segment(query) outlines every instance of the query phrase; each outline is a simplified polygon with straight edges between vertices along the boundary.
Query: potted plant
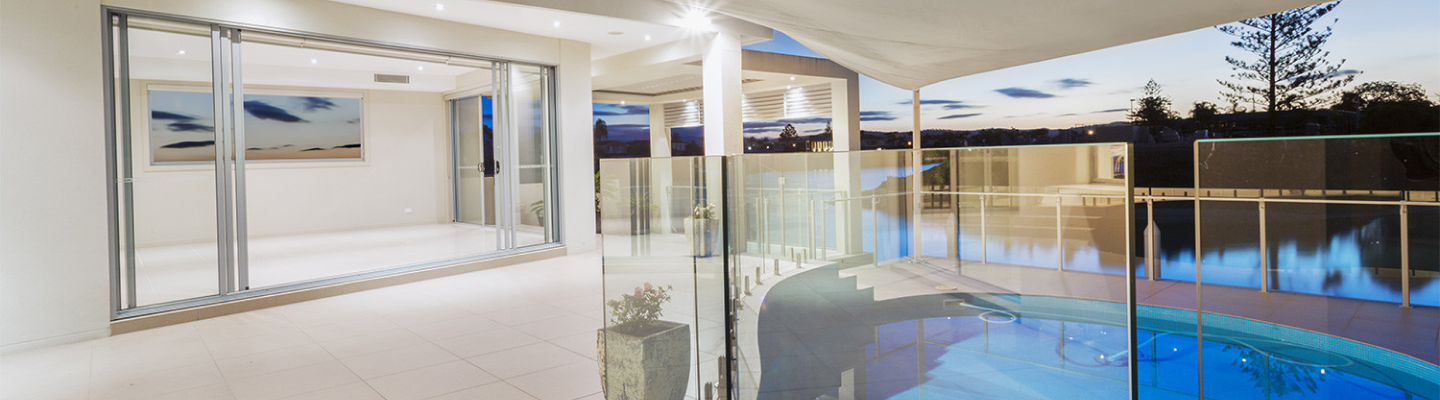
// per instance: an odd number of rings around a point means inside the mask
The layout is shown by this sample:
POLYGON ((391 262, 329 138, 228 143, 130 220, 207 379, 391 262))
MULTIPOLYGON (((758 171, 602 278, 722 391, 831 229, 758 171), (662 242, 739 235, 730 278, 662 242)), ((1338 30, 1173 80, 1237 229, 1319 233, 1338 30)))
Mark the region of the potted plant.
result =
POLYGON ((693 209, 691 217, 684 220, 686 237, 691 244, 694 256, 703 257, 713 257, 720 246, 719 239, 720 224, 715 204, 706 204, 698 205, 693 209))
POLYGON ((671 285, 662 288, 646 283, 630 294, 624 294, 620 299, 608 301, 611 325, 598 331, 598 359, 602 389, 607 400, 667 400, 684 398, 690 371, 690 333, 688 324, 660 320, 662 305, 670 300, 671 285))

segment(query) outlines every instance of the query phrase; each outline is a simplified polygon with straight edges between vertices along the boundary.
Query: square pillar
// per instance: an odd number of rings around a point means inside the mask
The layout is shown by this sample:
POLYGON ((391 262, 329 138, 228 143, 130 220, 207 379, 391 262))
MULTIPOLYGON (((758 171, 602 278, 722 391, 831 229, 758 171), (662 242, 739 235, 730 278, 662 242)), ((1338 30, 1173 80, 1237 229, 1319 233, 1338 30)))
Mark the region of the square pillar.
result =
POLYGON ((706 156, 734 154, 743 154, 744 148, 741 112, 741 73, 742 69, 741 44, 738 35, 727 33, 717 33, 704 54, 702 63, 703 79, 703 95, 704 147, 706 156))

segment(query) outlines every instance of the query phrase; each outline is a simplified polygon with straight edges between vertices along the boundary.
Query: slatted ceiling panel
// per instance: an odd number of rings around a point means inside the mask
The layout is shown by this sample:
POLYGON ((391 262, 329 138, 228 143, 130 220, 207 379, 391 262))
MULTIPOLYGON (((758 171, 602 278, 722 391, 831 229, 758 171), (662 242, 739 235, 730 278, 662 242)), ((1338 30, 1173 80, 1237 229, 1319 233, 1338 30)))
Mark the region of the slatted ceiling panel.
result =
POLYGON ((828 83, 795 88, 748 94, 742 100, 742 120, 748 122, 780 119, 787 118, 800 118, 831 115, 832 100, 828 83))
POLYGON ((703 125, 703 101, 696 100, 683 102, 667 103, 664 106, 665 118, 665 127, 682 127, 703 125))
MULTIPOLYGON (((830 87, 827 83, 744 95, 741 102, 743 122, 761 121, 791 118, 804 118, 832 115, 832 104, 830 87)), ((698 100, 664 104, 666 127, 682 127, 703 125, 703 101, 698 100)))

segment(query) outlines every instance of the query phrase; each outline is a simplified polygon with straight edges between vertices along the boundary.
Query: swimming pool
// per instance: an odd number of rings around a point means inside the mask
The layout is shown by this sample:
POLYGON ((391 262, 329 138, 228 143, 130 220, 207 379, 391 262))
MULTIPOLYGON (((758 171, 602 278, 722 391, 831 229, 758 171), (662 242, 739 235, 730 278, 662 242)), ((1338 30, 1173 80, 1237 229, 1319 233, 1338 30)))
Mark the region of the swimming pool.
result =
POLYGON ((1062 297, 958 293, 916 296, 877 301, 865 290, 854 290, 852 282, 833 279, 834 270, 821 269, 787 278, 770 289, 758 314, 757 337, 759 377, 755 399, 1121 399, 1129 395, 1128 365, 1136 364, 1141 399, 1196 399, 1202 382, 1206 399, 1440 399, 1440 367, 1394 352, 1337 337, 1250 320, 1209 313, 1204 315, 1203 343, 1197 340, 1194 311, 1148 306, 1137 306, 1137 349, 1133 356, 1127 347, 1124 304, 1062 297))

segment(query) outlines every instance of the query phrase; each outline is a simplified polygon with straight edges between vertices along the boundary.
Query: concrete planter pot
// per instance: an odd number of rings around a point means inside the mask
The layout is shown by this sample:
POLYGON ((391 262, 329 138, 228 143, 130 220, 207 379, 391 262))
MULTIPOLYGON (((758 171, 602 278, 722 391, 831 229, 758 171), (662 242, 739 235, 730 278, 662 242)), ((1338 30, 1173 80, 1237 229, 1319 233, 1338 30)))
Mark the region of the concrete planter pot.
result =
POLYGON ((598 356, 602 389, 607 400, 668 400, 685 398, 690 371, 690 332, 688 324, 665 321, 655 321, 643 326, 614 326, 598 330, 598 356))

